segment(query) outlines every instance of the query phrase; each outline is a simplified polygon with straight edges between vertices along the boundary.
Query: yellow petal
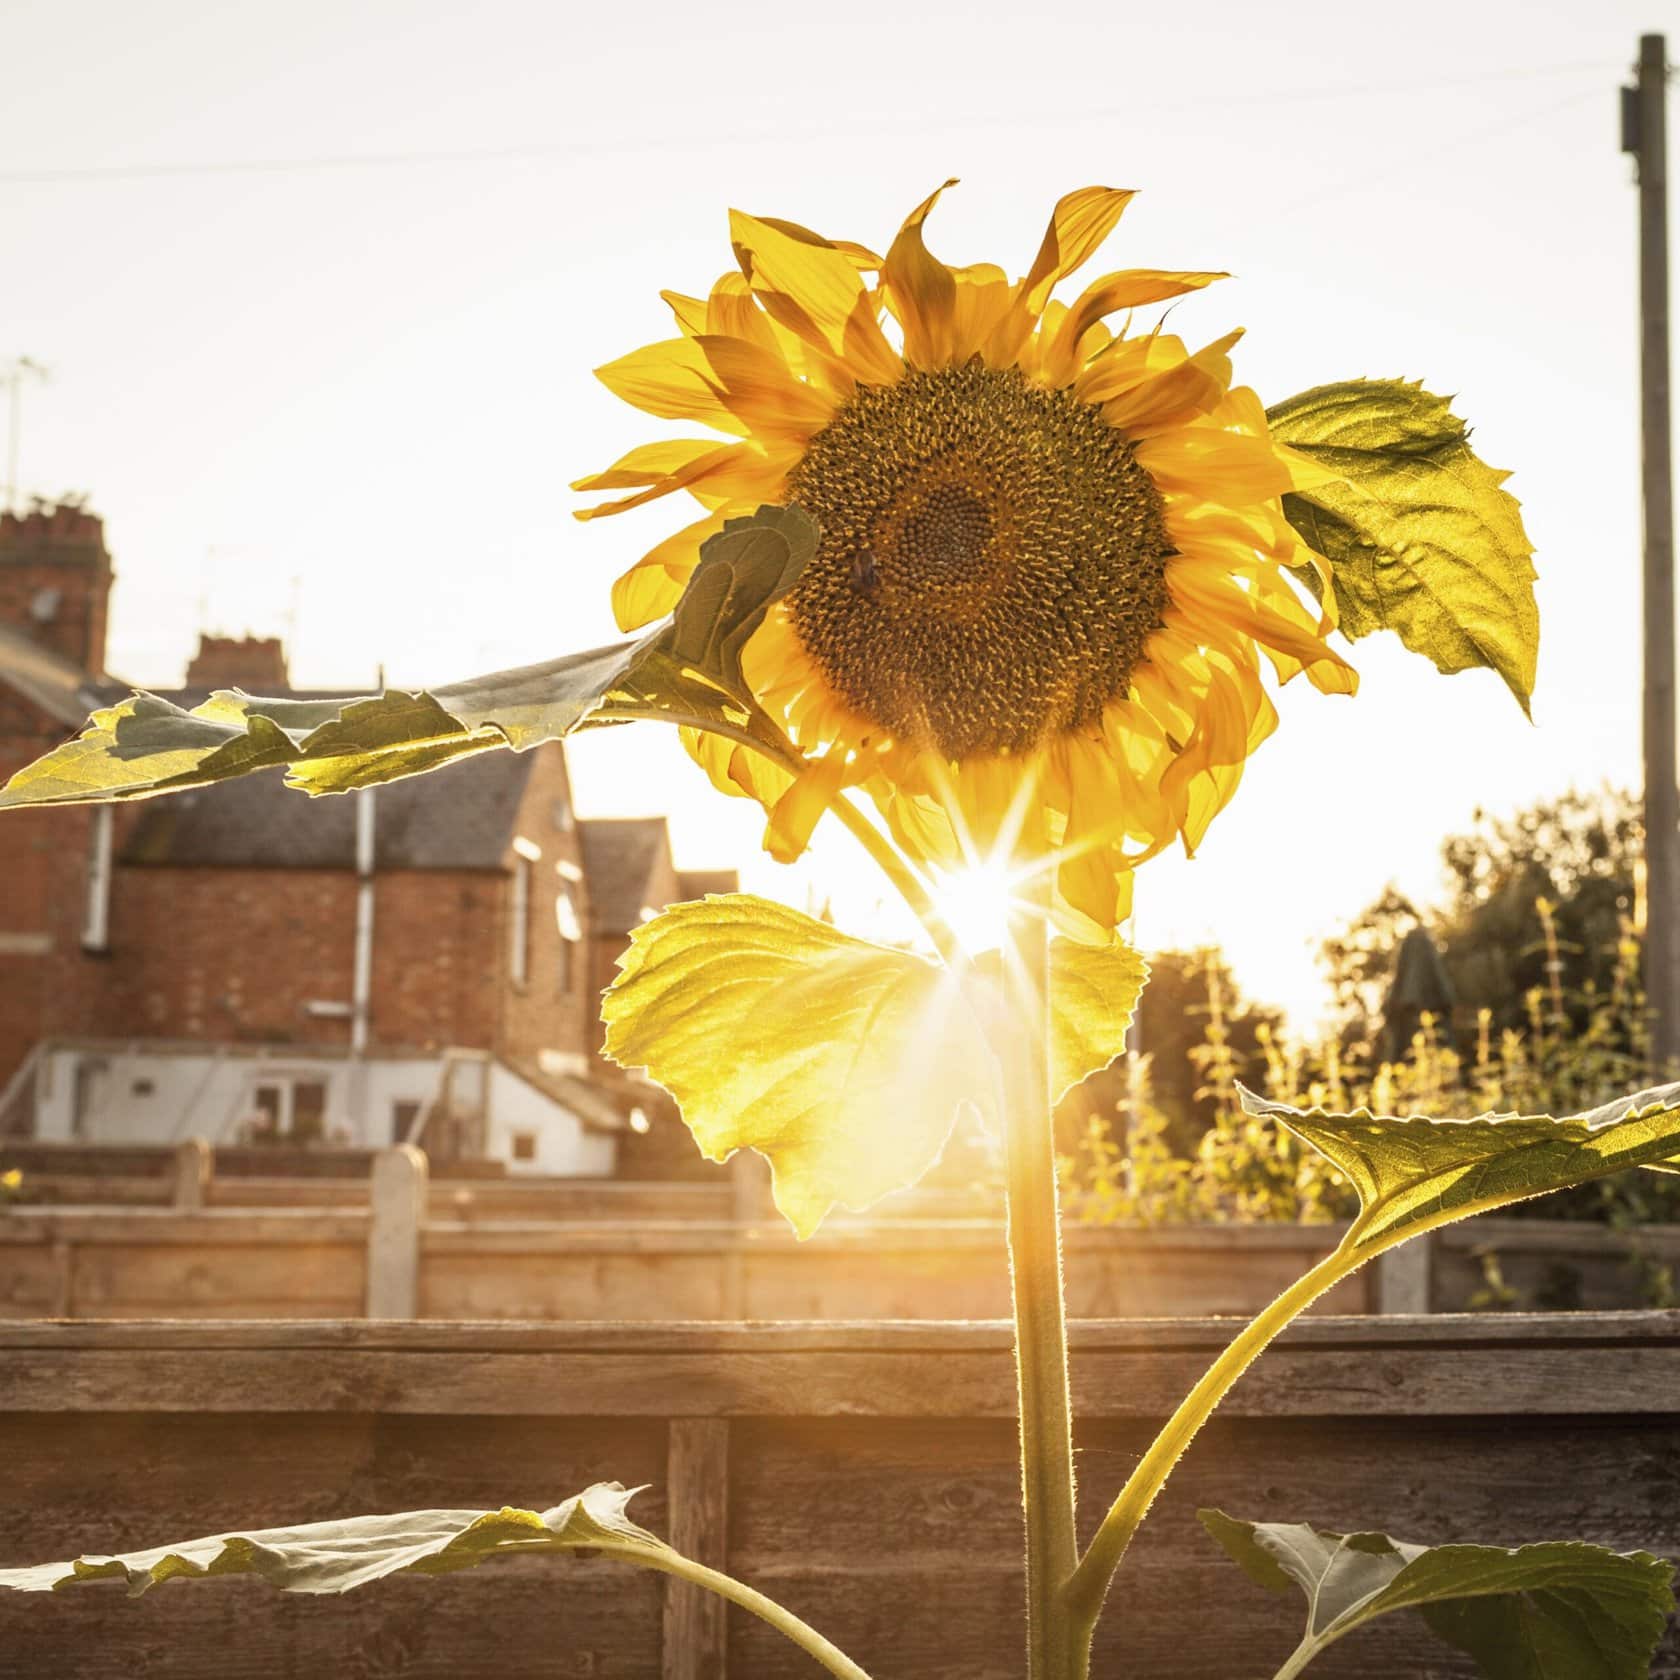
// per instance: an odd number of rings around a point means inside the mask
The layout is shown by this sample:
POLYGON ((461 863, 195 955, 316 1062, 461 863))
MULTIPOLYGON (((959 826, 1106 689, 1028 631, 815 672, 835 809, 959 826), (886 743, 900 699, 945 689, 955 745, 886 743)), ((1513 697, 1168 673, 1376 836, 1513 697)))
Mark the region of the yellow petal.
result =
POLYGON ((741 339, 705 334, 692 342, 702 353, 727 411, 757 436, 802 443, 831 420, 835 402, 796 377, 779 356, 741 339))
POLYGON ((1135 269, 1111 273, 1092 283, 1071 308, 1056 335, 1055 342, 1046 360, 1048 378, 1059 387, 1074 377, 1094 347, 1083 348, 1088 333, 1111 314, 1182 295, 1229 276, 1218 272, 1135 269))
POLYGON ((837 746, 815 760, 807 760, 805 767, 773 807, 764 837, 764 848, 779 863, 792 863, 805 851, 816 824, 844 784, 850 755, 846 748, 837 746))
POLYGON ((923 223, 945 189, 957 184, 953 178, 928 197, 907 217, 886 256, 883 277, 890 292, 890 302, 904 332, 904 360, 923 370, 948 367, 953 359, 956 281, 951 271, 928 252, 923 239, 923 223))
POLYGON ((615 394, 644 411, 663 418, 698 419, 725 431, 745 435, 749 428, 725 405, 713 370, 697 339, 680 338, 649 345, 596 369, 596 376, 615 394))
POLYGON ((1012 290, 1004 270, 993 264, 977 264, 951 269, 956 285, 953 306, 952 339, 952 358, 954 365, 963 366, 973 356, 980 353, 1008 310, 1012 290))
POLYGON ((859 377, 876 384, 890 384, 900 376, 901 362, 881 332, 873 301, 853 261, 841 251, 801 229, 731 211, 731 233, 743 274, 770 314, 806 342, 845 360, 859 377))
POLYGON ((670 290, 664 290, 659 294, 671 309, 679 329, 684 336, 693 337, 706 330, 707 306, 705 301, 670 290))
POLYGON ((1226 395, 1232 372, 1227 351, 1243 337, 1243 329, 1236 329, 1172 368, 1158 373, 1104 404, 1103 413, 1108 422, 1135 438, 1187 423, 1213 411, 1226 395))
MULTIPOLYGON (((621 457, 609 469, 571 482, 570 489, 583 492, 625 488, 653 484, 721 447, 717 438, 703 439, 670 439, 637 446, 621 457)), ((594 510, 585 510, 579 517, 589 517, 594 510)))
POLYGON ((623 631, 633 630, 664 616, 673 609, 699 557, 700 543, 721 531, 726 515, 724 509, 707 515, 664 539, 614 582, 611 596, 616 622, 623 631))
POLYGON ((1009 309, 986 348, 986 360, 995 367, 1013 363, 1057 282, 1087 261, 1114 226, 1135 192, 1090 186, 1064 196, 1057 204, 1033 265, 1014 291, 1009 309))
POLYGON ((1234 503, 1266 501, 1290 489, 1290 474, 1267 439, 1228 432, 1209 425, 1188 427, 1139 440, 1135 446, 1136 457, 1161 488, 1234 503))

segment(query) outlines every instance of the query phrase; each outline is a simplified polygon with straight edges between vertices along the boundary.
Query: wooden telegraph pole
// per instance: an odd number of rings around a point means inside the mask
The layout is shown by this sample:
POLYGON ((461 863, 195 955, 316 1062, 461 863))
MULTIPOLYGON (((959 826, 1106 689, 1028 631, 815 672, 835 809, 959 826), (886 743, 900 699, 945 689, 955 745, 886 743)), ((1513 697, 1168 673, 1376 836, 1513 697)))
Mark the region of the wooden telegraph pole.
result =
POLYGON ((1636 86, 1622 90, 1622 149, 1636 156, 1639 199, 1640 256, 1642 485, 1644 522, 1644 671, 1643 716, 1646 889, 1645 977, 1652 1032, 1651 1057, 1654 1070, 1665 1078, 1680 1057, 1680 803, 1676 767, 1675 609, 1669 367, 1665 37, 1658 34, 1641 37, 1636 86))

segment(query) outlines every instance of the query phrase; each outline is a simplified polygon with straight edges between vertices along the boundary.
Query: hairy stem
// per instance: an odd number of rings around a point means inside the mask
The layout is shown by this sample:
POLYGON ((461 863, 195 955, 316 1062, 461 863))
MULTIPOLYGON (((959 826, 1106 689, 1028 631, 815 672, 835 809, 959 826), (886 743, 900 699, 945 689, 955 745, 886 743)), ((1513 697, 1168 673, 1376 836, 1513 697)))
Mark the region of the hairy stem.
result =
POLYGON ((1269 1343, 1324 1292, 1370 1257, 1376 1248, 1359 1248, 1356 1226, 1350 1229, 1337 1249, 1300 1278, 1263 1311, 1227 1347, 1173 1414, 1119 1494, 1067 1585, 1064 1596, 1068 1610, 1089 1640, 1114 1573, 1153 1501, 1192 1440, 1226 1394, 1269 1343))
POLYGON ((1007 968, 1010 1018, 1019 1029, 1009 1037, 1003 1079, 1009 1261, 1014 1311, 1026 1558, 1029 1680, 1084 1680, 1087 1652, 1064 1609, 1062 1594, 1077 1561, 1074 1472, 1059 1215, 1049 1079, 1048 923, 1043 891, 1038 902, 1011 915, 1007 968))
POLYGON ((797 1616, 758 1591, 721 1572, 709 1568, 663 1546, 657 1549, 630 1544, 619 1547, 608 1544, 599 1549, 640 1565, 687 1580, 749 1611, 777 1630, 839 1680, 871 1680, 867 1672, 797 1616))

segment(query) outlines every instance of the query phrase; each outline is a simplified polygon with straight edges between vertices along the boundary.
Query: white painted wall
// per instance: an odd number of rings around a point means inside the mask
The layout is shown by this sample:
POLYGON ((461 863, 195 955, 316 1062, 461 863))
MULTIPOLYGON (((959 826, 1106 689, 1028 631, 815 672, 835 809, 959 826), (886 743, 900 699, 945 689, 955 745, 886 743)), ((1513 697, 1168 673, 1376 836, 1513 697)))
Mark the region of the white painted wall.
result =
MULTIPOLYGON (((325 1127, 328 1140, 354 1147, 380 1148, 393 1142, 394 1107, 401 1102, 430 1103, 437 1090, 442 1058, 368 1058, 360 1062, 280 1047, 261 1052, 231 1047, 218 1056, 215 1049, 66 1046, 53 1046, 44 1057, 36 1087, 36 1136, 44 1141, 169 1144, 197 1135, 217 1144, 241 1141, 242 1123, 256 1112, 258 1087, 288 1087, 297 1081, 322 1081, 326 1087, 325 1127)), ((489 1064, 487 1155, 505 1162, 510 1173, 597 1177, 611 1175, 616 1165, 616 1139, 587 1129, 575 1113, 497 1062, 489 1064), (515 1138, 529 1136, 534 1152, 529 1160, 515 1159, 515 1138)))
POLYGON ((284 1096, 296 1081, 322 1081, 326 1084, 325 1131, 329 1140, 350 1146, 379 1147, 391 1143, 394 1105, 400 1101, 428 1102, 436 1087, 439 1063, 436 1058, 372 1059, 354 1066, 344 1058, 312 1057, 307 1051, 254 1054, 244 1050, 219 1056, 213 1051, 63 1047, 48 1052, 36 1090, 36 1135, 42 1139, 118 1143, 168 1143, 192 1136, 228 1143, 240 1141, 241 1123, 257 1111, 257 1088, 279 1086, 284 1096))
POLYGON ((586 1130, 578 1116, 504 1066, 498 1063, 491 1064, 487 1154, 507 1163, 509 1174, 608 1177, 616 1166, 616 1140, 610 1135, 586 1130), (515 1159, 514 1135, 523 1133, 533 1139, 534 1157, 528 1160, 515 1159))

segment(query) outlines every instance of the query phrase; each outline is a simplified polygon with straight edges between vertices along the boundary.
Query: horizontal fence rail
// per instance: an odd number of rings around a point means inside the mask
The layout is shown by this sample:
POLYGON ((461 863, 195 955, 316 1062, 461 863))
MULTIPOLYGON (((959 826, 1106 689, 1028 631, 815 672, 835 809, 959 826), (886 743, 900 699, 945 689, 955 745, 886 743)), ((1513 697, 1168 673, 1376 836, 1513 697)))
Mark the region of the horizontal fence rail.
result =
MULTIPOLYGON (((889 1199, 882 1214, 833 1217, 810 1243, 797 1243, 748 1182, 720 1173, 717 1184, 431 1180, 424 1155, 405 1146, 372 1154, 367 1178, 270 1180, 212 1174, 208 1146, 190 1143, 162 1153, 168 1175, 72 1178, 90 1197, 77 1203, 54 1194, 67 1181, 47 1178, 45 1199, 0 1209, 0 1318, 299 1317, 330 1315, 458 1320, 990 1318, 1010 1310, 1002 1228, 980 1197, 936 1191, 889 1199), (138 1183, 152 1188, 147 1202, 105 1198, 138 1183)), ((1397 1249, 1330 1292, 1316 1310, 1327 1313, 1410 1313, 1508 1307, 1615 1309, 1670 1299, 1680 1255, 1680 1227, 1617 1231, 1595 1225, 1508 1218, 1474 1220, 1397 1249)), ((1073 1317, 1252 1315, 1335 1245, 1340 1225, 1098 1226, 1071 1220, 1067 1232, 1069 1307, 1073 1317)))
MULTIPOLYGON (((131 1547, 236 1528, 423 1506, 546 1505, 598 1478, 646 1485, 632 1512, 697 1555, 777 1595, 876 1674, 916 1680, 1016 1680, 1019 1540, 1010 1337, 1006 1324, 656 1325, 226 1324, 0 1324, 0 1450, 11 1496, 0 1510, 0 1565, 131 1547)), ((1505 1543, 1568 1537, 1680 1555, 1680 1313, 1310 1320, 1294 1326, 1232 1394, 1160 1500, 1122 1574, 1093 1671, 1210 1680, 1270 1671, 1295 1643, 1301 1608, 1251 1586, 1199 1530, 1196 1506, 1346 1530, 1380 1526, 1407 1540, 1505 1543)), ((694 1597, 694 1589, 602 1560, 517 1559, 465 1576, 384 1581, 338 1600, 289 1599, 245 1579, 170 1585, 133 1602, 116 1586, 0 1602, 0 1651, 18 1675, 145 1675, 151 1680, 442 1679, 498 1671, 511 1649, 533 1680, 756 1680, 808 1672, 762 1623, 694 1597)), ((1083 1525, 1087 1532, 1158 1424, 1231 1333, 1214 1321, 1076 1324, 1072 1337, 1083 1525)), ((1331 1679, 1411 1680, 1472 1674, 1411 1618, 1392 1617, 1352 1637, 1320 1664, 1331 1679)), ((1680 1654, 1672 1633, 1653 1672, 1675 1680, 1680 1654)))

